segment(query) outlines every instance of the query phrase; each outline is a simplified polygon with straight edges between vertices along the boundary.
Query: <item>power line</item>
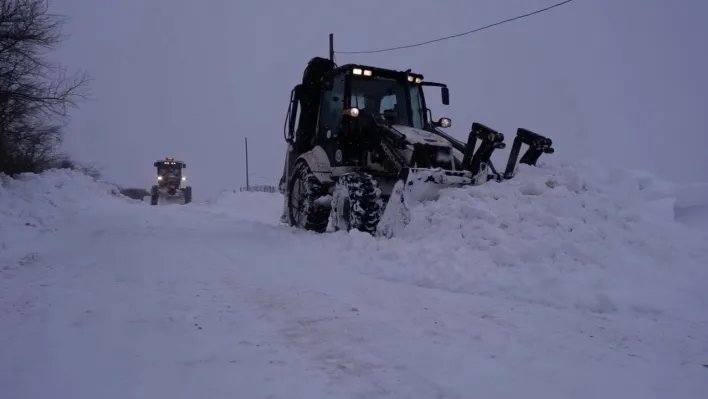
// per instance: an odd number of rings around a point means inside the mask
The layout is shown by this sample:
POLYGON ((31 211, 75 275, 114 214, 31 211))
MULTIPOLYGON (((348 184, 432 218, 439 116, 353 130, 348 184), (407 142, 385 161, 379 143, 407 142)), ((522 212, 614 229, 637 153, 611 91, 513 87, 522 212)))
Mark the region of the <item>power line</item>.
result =
POLYGON ((559 3, 525 14, 514 17, 488 25, 465 32, 449 36, 439 38, 419 43, 375 50, 357 51, 335 51, 335 53, 342 54, 353 54, 376 53, 384 52, 415 47, 426 45, 432 43, 446 40, 474 33, 496 26, 501 25, 505 23, 510 22, 544 12, 571 2, 572 0, 566 0, 559 3))

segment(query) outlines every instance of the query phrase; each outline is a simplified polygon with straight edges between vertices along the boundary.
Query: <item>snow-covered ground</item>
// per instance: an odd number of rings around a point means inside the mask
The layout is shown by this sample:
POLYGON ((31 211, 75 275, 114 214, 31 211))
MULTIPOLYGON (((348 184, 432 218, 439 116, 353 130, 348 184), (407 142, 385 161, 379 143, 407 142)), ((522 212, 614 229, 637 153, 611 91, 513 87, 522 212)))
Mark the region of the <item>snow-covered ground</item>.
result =
POLYGON ((114 188, 74 173, 57 171, 12 181, 4 177, 0 189, 0 399, 249 398, 706 398, 708 383, 708 186, 677 187, 645 174, 603 169, 590 165, 559 165, 523 169, 514 181, 443 192, 440 200, 415 209, 412 223, 393 239, 378 239, 357 232, 316 235, 277 224, 283 200, 279 195, 260 193, 226 193, 210 202, 155 207, 119 196, 114 188))

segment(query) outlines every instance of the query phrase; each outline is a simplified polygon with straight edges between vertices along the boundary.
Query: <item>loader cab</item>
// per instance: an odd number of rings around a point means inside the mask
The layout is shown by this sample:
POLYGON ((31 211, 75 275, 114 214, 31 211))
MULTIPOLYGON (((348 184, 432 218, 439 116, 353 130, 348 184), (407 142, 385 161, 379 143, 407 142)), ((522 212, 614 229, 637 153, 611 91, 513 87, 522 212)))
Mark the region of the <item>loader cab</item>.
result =
POLYGON ((409 71, 403 72, 360 65, 348 64, 333 70, 323 76, 323 89, 317 126, 318 136, 330 134, 335 135, 346 129, 346 124, 341 125, 342 116, 354 116, 353 114, 365 113, 390 124, 401 125, 419 129, 428 129, 432 126, 448 127, 450 123, 430 121, 430 113, 427 108, 423 86, 436 86, 441 88, 441 95, 444 105, 449 105, 449 90, 445 84, 423 82, 423 76, 409 71))
POLYGON ((300 154, 311 149, 323 139, 336 137, 348 128, 341 120, 354 108, 370 112, 379 117, 388 117, 394 123, 421 129, 429 129, 433 126, 449 127, 444 124, 431 121, 423 90, 424 85, 441 87, 442 101, 444 105, 449 105, 449 91, 446 85, 424 81, 422 75, 404 71, 398 71, 361 65, 349 64, 338 67, 329 59, 314 57, 308 63, 303 74, 303 82, 293 88, 286 118, 285 135, 286 142, 294 144, 296 154, 300 154))
POLYGON ((360 65, 349 64, 322 72, 319 88, 319 101, 313 99, 317 104, 310 108, 312 117, 317 119, 310 123, 314 131, 306 138, 307 142, 298 152, 307 151, 316 146, 321 147, 327 155, 332 166, 364 162, 366 150, 375 147, 383 125, 400 125, 422 130, 433 130, 437 126, 448 127, 442 123, 431 122, 426 105, 423 85, 440 86, 444 105, 449 104, 449 93, 446 85, 435 83, 424 83, 422 75, 360 65))
POLYGON ((157 179, 159 184, 165 184, 170 183, 179 182, 183 180, 182 169, 186 168, 186 164, 182 162, 173 160, 172 158, 167 158, 164 160, 156 161, 153 166, 157 168, 157 179))
POLYGON ((349 81, 349 90, 348 97, 350 101, 348 107, 370 115, 374 115, 377 119, 384 120, 391 124, 408 126, 421 129, 424 127, 426 118, 423 105, 424 101, 421 87, 413 82, 408 82, 405 75, 394 73, 382 73, 378 76, 373 76, 373 71, 366 69, 353 68, 349 81))
POLYGON ((440 86, 444 106, 449 104, 449 93, 446 85, 424 82, 422 75, 406 71, 398 71, 355 64, 349 64, 337 67, 330 59, 315 57, 309 61, 303 74, 302 83, 293 88, 287 113, 284 135, 291 148, 291 154, 286 161, 286 170, 292 167, 296 158, 316 147, 322 148, 333 165, 347 164, 365 152, 367 146, 375 143, 376 131, 382 124, 401 125, 424 130, 434 131, 437 126, 448 127, 449 123, 432 122, 423 91, 424 86, 440 86))

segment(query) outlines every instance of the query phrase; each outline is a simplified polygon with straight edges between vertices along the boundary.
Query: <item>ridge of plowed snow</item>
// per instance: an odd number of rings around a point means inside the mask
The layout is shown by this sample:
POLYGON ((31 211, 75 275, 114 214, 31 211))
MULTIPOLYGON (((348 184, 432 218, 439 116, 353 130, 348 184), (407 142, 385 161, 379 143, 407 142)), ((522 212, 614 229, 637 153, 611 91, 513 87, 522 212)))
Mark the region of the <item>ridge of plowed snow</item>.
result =
MULTIPOLYGON (((645 172, 631 172, 578 163, 522 167, 516 178, 502 183, 490 182, 482 186, 443 190, 439 200, 421 204, 413 209, 411 222, 393 239, 376 238, 355 232, 310 237, 340 254, 345 267, 389 280, 454 292, 497 296, 559 308, 573 308, 598 313, 628 312, 652 317, 664 313, 687 317, 701 313, 708 300, 708 295, 701 282, 708 278, 706 249, 700 237, 674 221, 674 202, 694 206, 704 199, 705 191, 701 185, 681 186, 667 182, 645 172)), ((39 175, 25 174, 14 180, 3 176, 0 188, 0 246, 9 249, 4 235, 55 229, 78 212, 109 206, 114 202, 138 203, 120 195, 115 187, 74 171, 54 170, 39 175)), ((277 226, 284 234, 291 228, 277 225, 283 201, 281 194, 242 192, 225 192, 211 200, 184 209, 207 210, 213 215, 277 226)), ((262 232, 272 239, 277 231, 262 232)))
POLYGON ((85 212, 98 207, 111 207, 115 202, 125 203, 133 201, 121 195, 117 187, 97 180, 82 173, 66 169, 53 169, 40 174, 28 173, 22 174, 13 179, 0 173, 0 249, 8 250, 10 234, 14 238, 13 242, 22 241, 18 238, 29 239, 35 234, 54 231, 60 228, 62 224, 80 212, 85 212))
MULTIPOLYGON (((674 220, 674 205, 694 206, 704 199, 703 185, 682 186, 665 181, 649 173, 608 168, 589 163, 560 163, 538 167, 521 166, 516 178, 502 183, 490 182, 481 186, 442 190, 439 200, 420 204, 412 210, 411 222, 393 239, 374 238, 357 232, 330 234, 322 238, 321 244, 338 253, 341 265, 388 280, 448 291, 501 297, 559 308, 571 308, 596 313, 631 313, 653 318, 663 314, 692 319, 701 314, 708 303, 708 295, 703 282, 708 280, 708 251, 701 236, 674 220)), ((281 211, 282 195, 267 193, 225 193, 212 203, 220 214, 276 225, 281 211)))
POLYGON ((103 201, 126 201, 127 197, 122 196, 116 186, 96 180, 88 175, 75 171, 64 169, 52 169, 41 174, 25 173, 20 175, 13 179, 5 175, 0 174, 0 213, 3 223, 17 222, 30 223, 35 222, 39 223, 89 208, 103 201))
POLYGON ((421 204, 412 210, 411 222, 392 240, 374 239, 363 235, 349 246, 363 258, 357 264, 361 270, 392 280, 456 292, 503 296, 560 308, 570 307, 599 313, 630 312, 654 316, 665 311, 692 317, 703 312, 708 300, 704 284, 708 277, 705 243, 684 226, 674 222, 673 206, 679 187, 645 173, 618 171, 586 164, 561 164, 554 166, 522 167, 516 178, 502 183, 490 182, 481 186, 443 190, 439 200, 421 204))

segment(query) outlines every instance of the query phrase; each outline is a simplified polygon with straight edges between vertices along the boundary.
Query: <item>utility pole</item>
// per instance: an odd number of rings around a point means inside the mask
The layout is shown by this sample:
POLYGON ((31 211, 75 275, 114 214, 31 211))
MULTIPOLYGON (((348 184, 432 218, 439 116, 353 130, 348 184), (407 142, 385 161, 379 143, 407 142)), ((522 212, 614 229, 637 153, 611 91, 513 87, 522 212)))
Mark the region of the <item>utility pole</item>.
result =
POLYGON ((246 185, 247 191, 250 191, 249 178, 249 171, 248 150, 248 145, 247 138, 245 138, 245 165, 246 181, 246 185))
POLYGON ((330 33, 329 36, 329 59, 334 62, 334 37, 333 33, 330 33))

